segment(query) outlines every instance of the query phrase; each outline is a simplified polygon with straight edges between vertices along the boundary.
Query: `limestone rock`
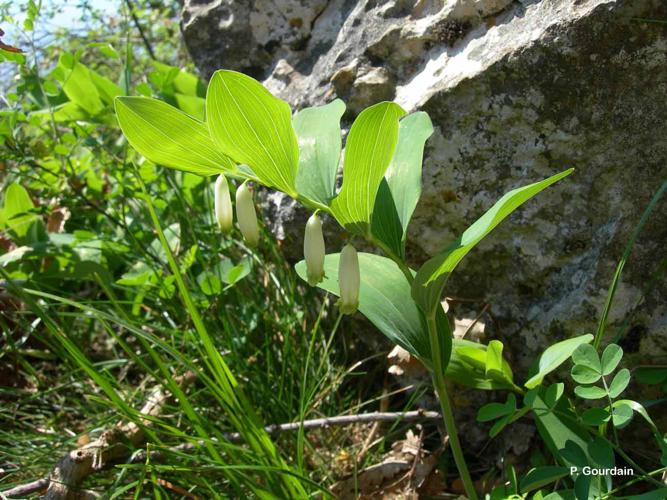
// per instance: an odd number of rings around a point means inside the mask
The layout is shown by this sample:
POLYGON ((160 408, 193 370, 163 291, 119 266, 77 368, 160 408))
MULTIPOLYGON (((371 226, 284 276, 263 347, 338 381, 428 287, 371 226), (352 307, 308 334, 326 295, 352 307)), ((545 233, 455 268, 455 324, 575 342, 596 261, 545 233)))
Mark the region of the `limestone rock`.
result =
MULTIPOLYGON (((270 9, 261 1, 190 0, 185 3, 183 25, 186 42, 202 74, 208 76, 219 67, 237 68, 258 78, 295 108, 325 103, 339 96, 351 104, 345 117, 347 125, 362 108, 383 99, 393 99, 409 111, 424 110, 430 114, 436 129, 426 148, 423 195, 410 228, 409 256, 414 267, 447 245, 509 189, 542 179, 571 166, 577 169, 572 176, 536 198, 503 224, 464 260, 450 281, 449 295, 487 301, 494 321, 487 324, 486 336, 503 338, 519 367, 525 369, 543 347, 557 340, 595 330, 616 263, 645 206, 667 175, 667 25, 644 21, 667 19, 667 3, 660 0, 386 0, 275 1, 270 9)), ((622 341, 630 355, 654 356, 667 351, 667 286, 656 278, 667 240, 664 200, 640 237, 625 270, 612 315, 612 337, 626 323, 630 333, 622 341)), ((304 214, 278 194, 266 201, 273 207, 273 223, 290 257, 299 258, 304 214)))

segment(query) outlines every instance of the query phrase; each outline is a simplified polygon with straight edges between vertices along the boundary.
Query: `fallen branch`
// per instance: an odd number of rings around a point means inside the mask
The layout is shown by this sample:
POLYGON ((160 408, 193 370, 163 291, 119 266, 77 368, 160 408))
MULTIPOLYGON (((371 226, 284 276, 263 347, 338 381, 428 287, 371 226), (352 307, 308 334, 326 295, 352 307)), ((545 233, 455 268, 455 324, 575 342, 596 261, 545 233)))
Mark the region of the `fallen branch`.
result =
MULTIPOLYGON (((80 498, 78 487, 85 477, 96 471, 101 470, 120 460, 129 458, 131 448, 140 446, 144 439, 143 430, 137 424, 131 423, 107 430, 96 440, 66 455, 55 468, 50 477, 31 482, 0 493, 0 497, 4 496, 8 498, 23 496, 43 490, 48 484, 48 489, 44 498, 52 500, 68 500, 80 498)), ((353 415, 346 415, 307 420, 300 422, 270 425, 264 428, 271 435, 283 432, 298 430, 302 424, 304 429, 312 429, 372 422, 388 422, 426 420, 440 420, 441 416, 438 412, 418 410, 406 412, 377 412, 353 415)), ((158 389, 142 409, 141 413, 148 416, 154 416, 158 414, 167 399, 167 395, 158 389)), ((189 451, 200 443, 185 443, 169 449, 173 451, 189 451)), ((146 455, 144 451, 133 455, 130 462, 139 463, 145 461, 146 455)), ((229 433, 224 436, 230 442, 242 442, 240 433, 229 433)), ((157 450, 150 453, 151 459, 158 459, 164 453, 157 450)))
MULTIPOLYGON (((47 489, 44 498, 48 500, 72 500, 84 497, 90 497, 91 493, 81 491, 80 486, 84 479, 92 473, 109 467, 113 464, 124 461, 130 456, 132 450, 142 445, 145 440, 144 428, 152 423, 150 418, 141 418, 141 424, 133 422, 118 425, 106 430, 95 440, 81 447, 66 454, 58 463, 48 477, 1 492, 0 497, 19 497, 47 489)), ((140 411, 141 415, 145 417, 156 417, 160 412, 171 395, 158 385, 153 391, 140 411)), ((190 373, 177 379, 177 383, 183 387, 193 382, 196 377, 194 373, 190 373)))

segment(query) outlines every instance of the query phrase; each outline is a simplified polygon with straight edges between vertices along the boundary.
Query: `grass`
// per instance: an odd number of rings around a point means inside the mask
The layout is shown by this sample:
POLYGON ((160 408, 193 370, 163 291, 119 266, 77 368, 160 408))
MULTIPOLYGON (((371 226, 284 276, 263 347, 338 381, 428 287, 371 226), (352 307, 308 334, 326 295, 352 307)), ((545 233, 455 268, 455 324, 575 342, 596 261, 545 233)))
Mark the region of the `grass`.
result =
MULTIPOLYGON (((220 491, 244 495, 264 489, 300 497, 293 474, 314 491, 327 482, 326 460, 316 454, 329 452, 313 445, 304 432, 279 438, 280 455, 261 429, 262 423, 279 423, 344 413, 370 395, 344 383, 355 372, 342 347, 343 337, 334 334, 339 324, 330 302, 300 283, 268 233, 256 254, 244 248, 238 234, 224 239, 213 225, 209 182, 166 171, 161 182, 148 184, 143 203, 135 203, 141 188, 129 170, 122 173, 126 192, 114 197, 105 210, 110 216, 93 216, 98 223, 97 237, 103 249, 98 264, 82 276, 45 272, 43 263, 33 259, 29 265, 35 270, 22 285, 12 286, 9 274, 1 326, 6 344, 0 362, 13 387, 2 387, 0 450, 5 473, 0 482, 2 489, 47 475, 63 454, 122 419, 144 424, 137 412, 154 386, 161 384, 176 396, 146 430, 151 449, 165 449, 188 442, 197 446, 187 453, 167 451, 159 464, 130 464, 90 479, 85 486, 119 495, 132 489, 137 496, 146 483, 160 492, 166 482, 204 497, 220 491), (249 257, 253 268, 245 278, 215 294, 205 295, 198 279, 206 270, 215 270, 222 282, 221 258, 239 262, 249 257), (181 223, 181 235, 172 257, 166 237, 157 246, 150 222, 161 228, 181 223), (121 285, 117 280, 140 262, 153 278, 140 285, 121 285), (189 371, 197 372, 197 384, 181 391, 175 378, 189 371), (226 442, 226 433, 240 430, 252 444, 248 447, 226 442), (291 473, 279 472, 289 464, 291 473), (114 220, 132 221, 117 225, 114 220)), ((62 249, 47 247, 41 261, 63 255, 62 249)), ((69 198, 70 210, 80 213, 81 199, 69 198)), ((78 263, 63 263, 63 269, 76 269, 78 263)), ((81 220, 83 231, 91 222, 88 216, 81 220)))

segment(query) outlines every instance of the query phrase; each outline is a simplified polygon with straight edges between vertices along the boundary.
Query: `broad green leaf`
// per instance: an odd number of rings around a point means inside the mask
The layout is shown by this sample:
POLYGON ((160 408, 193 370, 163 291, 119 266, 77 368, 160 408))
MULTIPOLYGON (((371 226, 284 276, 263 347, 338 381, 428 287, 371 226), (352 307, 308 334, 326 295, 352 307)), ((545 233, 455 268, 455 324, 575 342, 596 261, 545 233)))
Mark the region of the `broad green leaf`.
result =
POLYGON ((576 479, 575 482, 574 490, 577 500, 592 500, 596 497, 591 496, 591 476, 589 475, 580 474, 576 479))
POLYGON ((572 359, 575 364, 585 366, 600 374, 602 372, 600 359, 594 347, 589 344, 583 344, 575 349, 572 354, 572 359))
POLYGON ((503 349, 503 344, 497 340, 492 340, 488 345, 485 366, 485 372, 487 377, 492 378, 504 378, 503 367, 503 359, 502 355, 503 349))
POLYGON ((602 375, 608 375, 612 373, 616 368, 620 362, 623 356, 623 351, 621 347, 615 344, 609 344, 605 349, 602 355, 601 363, 602 371, 602 375))
POLYGON ((565 446, 565 447, 559 450, 562 459, 563 459, 568 463, 579 468, 589 465, 590 461, 586 451, 578 444, 568 441, 565 446))
POLYGON ((556 405, 562 396, 564 392, 564 383, 555 383, 546 388, 544 399, 548 406, 552 408, 556 405))
POLYGON ((574 169, 569 169, 542 181, 520 188, 513 190, 506 194, 489 210, 466 230, 461 237, 444 251, 427 261, 417 272, 412 288, 412 295, 424 312, 428 315, 439 305, 444 288, 451 273, 466 254, 502 221, 521 205, 546 188, 570 174, 574 169))
POLYGON ((209 133, 205 124, 194 119, 173 107, 159 100, 143 97, 120 97, 115 100, 116 112, 121 129, 132 146, 141 154, 153 162, 169 167, 202 175, 209 175, 228 171, 233 172, 237 169, 229 158, 220 153, 209 137, 209 133))
POLYGON ((381 102, 362 111, 352 125, 346 143, 343 168, 343 182, 341 190, 331 204, 332 211, 339 223, 351 232, 364 235, 369 234, 375 201, 382 180, 394 154, 398 138, 399 120, 406 112, 398 105, 390 102, 381 102))
POLYGON ((345 105, 342 100, 338 99, 324 106, 307 108, 300 111, 293 117, 293 126, 297 137, 299 148, 299 160, 296 178, 296 187, 299 194, 323 204, 328 205, 335 195, 336 178, 341 152, 341 137, 340 120, 345 110, 345 105))
POLYGON ((584 399, 592 399, 590 400, 600 399, 607 396, 607 392, 603 388, 595 386, 586 387, 584 386, 576 386, 574 390, 575 394, 580 397, 584 399))
POLYGON ((614 377, 609 387, 609 392, 610 396, 614 399, 618 397, 627 387, 630 381, 630 373, 628 369, 624 368, 617 373, 614 377))
POLYGON ((103 111, 105 107, 99 92, 92 79, 90 71, 83 64, 76 62, 63 83, 63 90, 69 99, 91 115, 95 115, 103 111))
POLYGON ((610 417, 609 413, 606 409, 602 408, 591 408, 582 413, 582 419, 585 424, 591 426, 598 426, 608 421, 610 417))
POLYGON ((545 376, 552 372, 569 359, 575 349, 580 345, 593 341, 593 334, 586 334, 566 340, 557 343, 547 348, 538 359, 536 373, 524 384, 526 388, 531 389, 541 384, 545 376))
MULTIPOLYGON (((381 256, 359 252, 359 258, 361 282, 359 300, 359 311, 363 314, 386 336, 393 342, 399 345, 430 367, 432 359, 428 334, 420 312, 410 297, 410 289, 406 278, 395 263, 389 259, 381 256)), ((338 266, 339 254, 328 254, 325 259, 325 279, 317 286, 339 297, 338 274, 338 266)), ((440 331, 440 341, 443 348, 443 366, 447 366, 451 348, 451 334, 447 335, 448 330, 444 313, 438 316, 440 331)), ((305 262, 301 261, 295 267, 297 273, 306 282, 307 278, 305 262)))
POLYGON ((39 216, 32 212, 34 205, 27 190, 18 183, 12 183, 6 189, 4 193, 3 220, 6 226, 16 234, 20 238, 25 237, 28 233, 32 224, 39 220, 39 216))
POLYGON ((558 466, 542 466, 544 467, 533 468, 523 477, 520 483, 520 491, 525 494, 533 490, 541 488, 554 482, 570 474, 569 468, 558 466))
POLYGON ((572 378, 578 383, 583 384, 591 384, 596 382, 601 379, 601 374, 588 366, 582 365, 577 364, 572 367, 571 374, 572 378))
POLYGON ((123 94, 122 90, 117 85, 107 78, 92 70, 88 70, 91 80, 95 86, 99 93, 99 95, 105 106, 111 106, 115 97, 119 96, 123 94))
POLYGON ((588 451, 589 455, 593 460, 595 465, 597 465, 601 468, 613 468, 615 464, 615 457, 613 449, 607 440, 600 437, 595 437, 592 442, 588 446, 588 451))
POLYGON ((190 96, 205 96, 206 89, 204 83, 195 75, 177 67, 170 66, 153 60, 153 64, 160 73, 169 74, 168 83, 173 85, 174 91, 178 93, 190 96))
MULTIPOLYGON (((61 122, 84 120, 90 118, 89 114, 85 112, 82 108, 75 103, 70 101, 58 106, 54 107, 53 112, 54 121, 61 122)), ((32 115, 41 114, 46 116, 51 112, 48 110, 32 112, 32 115)))
POLYGON ((541 498, 541 500, 575 500, 575 496, 573 490, 560 490, 555 492, 552 492, 541 498))
POLYGON ((511 368, 505 359, 503 362, 503 372, 507 374, 503 379, 493 379, 487 377, 485 371, 487 346, 482 344, 462 339, 454 339, 452 352, 447 369, 446 374, 447 378, 464 386, 482 390, 509 389, 513 388, 511 381, 513 379, 511 368))
POLYGON ((203 121, 205 120, 205 99, 200 97, 187 95, 176 93, 173 97, 175 104, 178 108, 196 119, 203 121))
POLYGON ((390 248, 399 257, 404 257, 404 247, 408 226, 413 213, 421 194, 423 149, 426 141, 432 134, 433 128, 430 119, 425 112, 417 112, 404 117, 399 124, 398 139, 395 152, 378 191, 373 211, 372 226, 372 234, 390 248))
POLYGON ((531 407, 539 433, 554 457, 565 466, 580 465, 574 462, 571 456, 563 456, 561 450, 572 448, 579 450, 585 455, 590 438, 586 430, 577 423, 576 417, 569 408, 566 398, 562 398, 555 409, 549 407, 537 389, 531 389, 524 399, 524 403, 531 407))
POLYGON ((292 126, 290 107, 287 103, 275 97, 256 80, 241 73, 225 70, 219 70, 213 76, 208 87, 206 101, 206 109, 207 121, 212 139, 221 151, 237 163, 248 165, 259 179, 268 186, 278 189, 296 198, 295 182, 297 170, 299 153, 296 135, 292 126))
POLYGON ((655 490, 648 492, 636 495, 629 497, 629 500, 664 500, 667 496, 667 487, 663 488, 659 488, 655 490))
POLYGON ((465 346, 465 345, 458 348, 458 354, 461 359, 486 375, 486 361, 488 348, 482 350, 476 347, 478 346, 465 346))

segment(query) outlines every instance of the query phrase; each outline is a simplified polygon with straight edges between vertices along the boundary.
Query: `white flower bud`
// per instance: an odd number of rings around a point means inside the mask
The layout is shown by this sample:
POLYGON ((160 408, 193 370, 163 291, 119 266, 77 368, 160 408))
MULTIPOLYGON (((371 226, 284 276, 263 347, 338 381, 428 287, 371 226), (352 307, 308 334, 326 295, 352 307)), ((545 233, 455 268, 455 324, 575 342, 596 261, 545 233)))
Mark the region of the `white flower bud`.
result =
POLYGON ((228 182, 224 174, 221 174, 217 179, 215 185, 214 196, 215 216, 220 228, 223 232, 227 233, 232 229, 233 221, 233 211, 231 199, 228 182))
POLYGON ((236 205, 237 219, 240 230, 249 247, 253 247, 257 246, 259 239, 259 231, 254 203, 252 193, 248 187, 247 182, 245 182, 236 190, 236 205))
POLYGON ((339 261, 339 277, 340 299, 338 303, 340 310, 343 314, 353 314, 357 310, 359 302, 360 276, 359 262, 357 253, 354 247, 348 243, 343 249, 340 254, 339 261))
POLYGON ((306 263, 308 282, 312 287, 323 280, 324 274, 325 250, 325 245, 322 230, 322 224, 320 218, 314 213, 308 220, 306 224, 304 239, 304 258, 306 263))

